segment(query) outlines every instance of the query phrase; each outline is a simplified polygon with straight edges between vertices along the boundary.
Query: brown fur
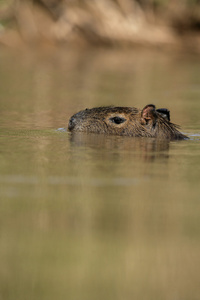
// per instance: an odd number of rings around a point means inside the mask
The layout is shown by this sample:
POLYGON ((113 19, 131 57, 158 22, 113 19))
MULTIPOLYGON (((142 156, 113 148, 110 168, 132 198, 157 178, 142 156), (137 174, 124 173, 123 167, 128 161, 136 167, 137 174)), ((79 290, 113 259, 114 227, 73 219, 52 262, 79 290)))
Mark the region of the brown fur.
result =
POLYGON ((69 131, 74 132, 100 133, 105 134, 117 135, 121 136, 142 137, 152 137, 171 140, 176 139, 183 139, 188 138, 177 129, 180 127, 170 122, 170 118, 169 116, 170 112, 166 109, 162 109, 156 110, 155 105, 148 105, 142 110, 131 107, 99 107, 90 109, 86 109, 77 113, 70 118, 68 127, 69 131))

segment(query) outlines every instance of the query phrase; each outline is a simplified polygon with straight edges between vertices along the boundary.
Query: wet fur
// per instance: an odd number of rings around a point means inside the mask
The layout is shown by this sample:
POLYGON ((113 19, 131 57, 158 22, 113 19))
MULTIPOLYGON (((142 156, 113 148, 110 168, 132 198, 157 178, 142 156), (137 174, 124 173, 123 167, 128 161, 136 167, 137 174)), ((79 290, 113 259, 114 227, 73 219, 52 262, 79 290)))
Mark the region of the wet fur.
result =
POLYGON ((176 139, 183 139, 188 138, 179 131, 179 126, 170 122, 167 118, 164 117, 164 114, 157 112, 154 105, 148 105, 142 110, 132 107, 98 107, 81 111, 76 114, 72 116, 69 122, 68 129, 72 132, 102 133, 103 134, 124 136, 137 137, 150 137, 173 140, 176 139), (126 120, 120 124, 116 124, 110 121, 116 117, 126 120))

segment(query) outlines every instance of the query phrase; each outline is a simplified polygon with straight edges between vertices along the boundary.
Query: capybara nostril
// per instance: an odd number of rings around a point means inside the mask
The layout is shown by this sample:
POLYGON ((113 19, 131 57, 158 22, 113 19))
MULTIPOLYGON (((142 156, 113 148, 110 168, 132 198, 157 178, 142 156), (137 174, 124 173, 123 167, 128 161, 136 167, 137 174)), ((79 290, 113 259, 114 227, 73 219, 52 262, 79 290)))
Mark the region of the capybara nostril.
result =
POLYGON ((68 124, 68 128, 70 131, 74 129, 76 122, 74 117, 71 117, 68 124))

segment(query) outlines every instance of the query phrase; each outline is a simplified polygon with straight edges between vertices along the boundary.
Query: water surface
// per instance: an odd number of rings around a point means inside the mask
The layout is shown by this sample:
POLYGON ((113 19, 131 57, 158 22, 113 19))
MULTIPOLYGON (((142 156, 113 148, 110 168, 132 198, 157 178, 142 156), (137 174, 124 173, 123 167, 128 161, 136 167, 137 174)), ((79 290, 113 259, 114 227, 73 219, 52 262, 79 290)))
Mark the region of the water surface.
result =
POLYGON ((96 50, 78 52, 70 51, 26 53, 17 54, 0 52, 0 197, 1 201, 0 218, 0 298, 5 299, 146 299, 167 299, 194 300, 199 299, 200 257, 200 187, 199 183, 200 173, 200 58, 183 55, 130 51, 96 50), (170 109, 172 121, 181 125, 183 132, 189 135, 189 140, 168 142, 149 139, 80 134, 73 135, 57 129, 66 127, 70 116, 82 108, 104 105, 118 105, 142 107, 149 103, 153 103, 159 108, 165 107, 170 109))

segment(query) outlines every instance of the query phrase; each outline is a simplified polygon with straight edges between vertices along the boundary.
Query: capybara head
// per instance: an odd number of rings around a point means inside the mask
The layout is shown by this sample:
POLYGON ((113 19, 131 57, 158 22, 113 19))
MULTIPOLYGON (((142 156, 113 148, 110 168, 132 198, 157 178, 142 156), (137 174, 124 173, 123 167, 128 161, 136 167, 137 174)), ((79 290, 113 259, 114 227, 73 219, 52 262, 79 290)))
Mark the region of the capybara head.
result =
POLYGON ((69 121, 68 127, 69 131, 74 132, 78 132, 97 133, 117 135, 123 136, 140 137, 153 137, 173 140, 174 139, 183 139, 187 137, 177 130, 180 127, 170 122, 170 114, 169 110, 165 109, 157 109, 156 111, 155 105, 150 104, 146 106, 141 110, 131 107, 99 107, 90 109, 86 109, 79 112, 72 116, 69 121))

